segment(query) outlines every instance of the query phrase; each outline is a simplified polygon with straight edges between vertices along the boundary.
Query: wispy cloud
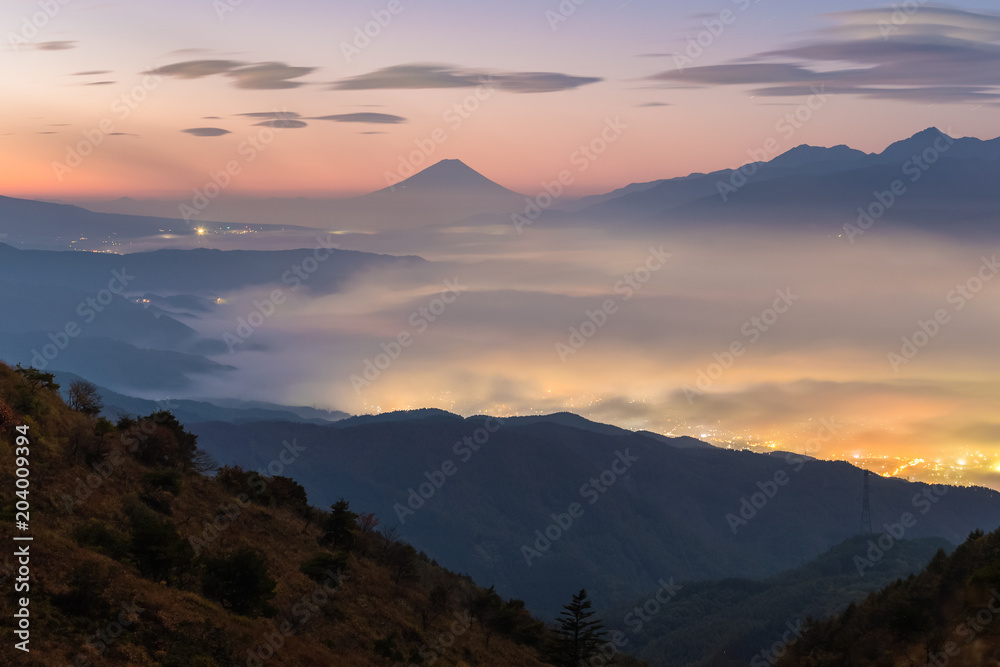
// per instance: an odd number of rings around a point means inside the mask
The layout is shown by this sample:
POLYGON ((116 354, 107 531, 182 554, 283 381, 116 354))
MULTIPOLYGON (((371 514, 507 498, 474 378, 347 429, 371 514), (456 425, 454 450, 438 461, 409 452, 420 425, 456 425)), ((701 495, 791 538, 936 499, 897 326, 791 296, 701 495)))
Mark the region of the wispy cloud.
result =
POLYGON ((159 67, 156 72, 164 76, 171 76, 183 79, 193 79, 225 73, 241 67, 244 63, 228 60, 194 60, 176 63, 159 67))
POLYGON ((280 62, 249 63, 230 60, 191 60, 159 67, 157 73, 164 76, 170 76, 182 79, 194 79, 217 75, 224 75, 234 80, 235 87, 244 89, 267 90, 296 88, 305 85, 302 81, 291 81, 315 71, 315 67, 293 67, 280 62))
POLYGON ((368 112, 354 113, 322 116, 312 118, 312 120, 323 120, 344 123, 396 124, 405 123, 407 119, 398 115, 368 112))
POLYGON ((207 127, 203 127, 199 128, 188 128, 181 131, 198 137, 210 137, 221 136, 226 134, 230 134, 230 131, 221 128, 207 127))
POLYGON ((276 119, 280 118, 289 119, 293 119, 302 118, 299 113, 287 111, 270 111, 268 112, 253 112, 237 114, 240 116, 254 118, 265 118, 276 119))
POLYGON ((267 62, 239 68, 228 72, 227 75, 235 80, 236 88, 251 89, 283 89, 296 88, 306 84, 302 82, 290 81, 315 71, 315 67, 292 67, 279 62, 267 62))
POLYGON ((279 129, 297 129, 307 127, 307 123, 298 119, 302 117, 299 113, 288 111, 271 111, 269 112, 251 112, 238 114, 239 116, 244 117, 264 120, 255 124, 255 126, 264 126, 279 129))
POLYGON ((32 45, 34 49, 45 51, 54 51, 67 50, 76 48, 77 42, 75 41, 48 41, 37 43, 32 45))
POLYGON ((517 93, 539 93, 569 90, 601 81, 598 77, 583 77, 551 72, 520 72, 502 73, 471 69, 460 69, 453 66, 437 64, 419 64, 415 63, 388 67, 365 74, 343 79, 332 84, 332 89, 343 90, 399 89, 436 89, 473 87, 488 83, 502 90, 517 93))
POLYGON ((276 129, 298 129, 307 127, 307 123, 303 121, 285 118, 275 118, 253 124, 256 126, 264 126, 276 129))
POLYGON ((819 32, 814 41, 764 52, 724 64, 665 71, 652 75, 649 79, 672 84, 694 84, 700 86, 754 86, 754 94, 764 96, 809 95, 814 85, 823 84, 825 93, 856 95, 871 98, 937 103, 1000 99, 1000 49, 1000 15, 928 5, 902 21, 893 9, 859 10, 826 15, 839 24, 819 32))

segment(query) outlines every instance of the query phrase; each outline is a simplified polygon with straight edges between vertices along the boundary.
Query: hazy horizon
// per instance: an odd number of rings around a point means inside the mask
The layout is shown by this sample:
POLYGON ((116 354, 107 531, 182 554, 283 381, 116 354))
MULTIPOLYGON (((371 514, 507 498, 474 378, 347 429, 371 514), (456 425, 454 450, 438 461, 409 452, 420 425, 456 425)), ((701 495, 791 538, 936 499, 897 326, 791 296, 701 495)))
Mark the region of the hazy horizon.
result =
POLYGON ((149 0, 116 6, 88 0, 59 5, 53 16, 32 14, 34 3, 9 2, 0 13, 9 29, 2 58, 11 65, 0 89, 9 103, 1 113, 0 149, 9 157, 0 169, 6 195, 63 198, 179 195, 203 185, 207 176, 233 160, 247 163, 233 191, 266 193, 367 192, 385 186, 387 173, 430 164, 442 157, 458 157, 512 189, 529 193, 571 164, 574 153, 598 137, 607 122, 620 121, 628 130, 587 170, 576 175, 573 193, 597 193, 627 184, 738 166, 772 139, 782 152, 796 145, 847 145, 873 153, 890 141, 934 125, 957 136, 996 137, 1000 130, 994 113, 997 56, 991 48, 1000 19, 987 0, 968 0, 961 8, 924 2, 912 13, 866 0, 826 5, 824 14, 800 3, 722 2, 697 14, 649 0, 634 0, 619 7, 590 2, 567 8, 520 2, 463 7, 442 3, 347 8, 300 0, 282 5, 178 2, 173 16, 164 17, 149 0), (119 23, 146 32, 143 41, 114 27, 119 23), (513 49, 502 35, 521 35, 524 48, 513 49), (306 26, 297 17, 301 9, 314 17, 306 26))
MULTIPOLYGON (((357 258, 358 266, 321 288, 301 275, 294 290, 281 273, 179 288, 166 279, 146 287, 151 295, 209 298, 205 312, 156 311, 165 320, 142 325, 173 331, 168 349, 207 373, 169 376, 190 395, 249 398, 364 412, 435 406, 461 413, 532 414, 565 410, 623 426, 700 437, 725 446, 791 450, 859 462, 883 474, 1000 486, 1000 425, 991 414, 996 384, 994 263, 996 198, 992 180, 1000 145, 1000 15, 984 0, 957 7, 926 3, 911 11, 862 0, 815 8, 792 2, 723 1, 698 13, 645 0, 621 4, 396 4, 346 8, 301 0, 285 5, 180 2, 168 18, 147 0, 120 6, 79 0, 40 20, 29 2, 9 3, 0 13, 12 28, 0 57, 11 65, 0 89, 10 102, 0 113, 0 195, 87 204, 102 212, 175 218, 175 222, 137 219, 38 209, 33 224, 12 203, 3 231, 14 247, 128 252, 167 248, 306 249, 322 246, 428 260, 414 265, 357 258), (234 346, 232 335, 276 288, 288 297, 234 346), (679 178, 653 191, 637 184, 679 178), (523 36, 523 49, 497 35, 523 36), (788 153, 801 144, 829 149, 788 153), (134 31, 115 31, 112 15, 134 31), (747 166, 706 179, 696 175, 747 166), (449 293, 445 280, 466 286, 449 293)), ((6 332, 38 343, 9 342, 11 355, 24 355, 41 345, 61 310, 6 332)), ((138 332, 109 327, 103 334, 145 352, 138 332)), ((115 388, 149 396, 164 392, 155 382, 131 387, 122 373, 115 388)))

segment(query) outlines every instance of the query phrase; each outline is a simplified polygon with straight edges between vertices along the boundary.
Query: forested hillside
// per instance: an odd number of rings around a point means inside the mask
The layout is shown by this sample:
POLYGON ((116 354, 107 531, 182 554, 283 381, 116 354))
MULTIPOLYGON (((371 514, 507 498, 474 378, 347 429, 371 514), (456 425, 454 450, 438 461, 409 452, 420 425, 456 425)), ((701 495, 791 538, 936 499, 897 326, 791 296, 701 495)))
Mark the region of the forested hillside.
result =
POLYGON ((324 512, 310 506, 303 488, 289 477, 267 477, 235 467, 222 467, 214 477, 203 474, 216 466, 169 411, 111 422, 96 416, 100 400, 84 385, 70 388, 70 407, 65 405, 50 374, 0 365, 0 483, 4 532, 32 536, 32 541, 15 542, 23 561, 6 547, 0 574, 6 594, 2 597, 3 664, 35 665, 150 665, 196 667, 243 665, 351 666, 417 664, 540 666, 559 659, 560 637, 532 618, 519 600, 507 600, 442 567, 397 538, 397 532, 343 499, 324 512), (15 531, 15 512, 28 507, 27 531, 15 531), (18 466, 30 471, 16 496, 18 466))

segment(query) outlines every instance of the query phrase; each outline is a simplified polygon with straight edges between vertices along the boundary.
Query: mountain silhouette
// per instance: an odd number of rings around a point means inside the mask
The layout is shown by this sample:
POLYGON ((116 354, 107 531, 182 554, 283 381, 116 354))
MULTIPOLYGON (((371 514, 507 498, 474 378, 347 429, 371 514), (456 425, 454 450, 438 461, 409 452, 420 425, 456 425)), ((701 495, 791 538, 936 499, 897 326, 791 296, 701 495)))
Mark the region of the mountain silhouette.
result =
MULTIPOLYGON (((258 469, 274 459, 283 441, 293 438, 306 449, 291 474, 321 503, 333 502, 342 494, 382 517, 383 524, 396 526, 407 539, 448 567, 496 585, 501 594, 520 598, 544 615, 554 615, 584 577, 589 591, 609 605, 630 603, 654 588, 659 577, 672 576, 679 580, 767 576, 798 566, 857 533, 862 471, 845 462, 800 459, 710 447, 690 447, 690 442, 626 431, 568 415, 508 419, 474 450, 464 442, 492 422, 483 416, 464 418, 435 410, 386 417, 346 419, 326 426, 272 422, 238 425, 215 422, 189 425, 203 447, 221 462, 258 469), (583 513, 553 541, 528 563, 523 551, 574 502, 582 504, 583 513), (727 515, 745 513, 744 502, 782 471, 791 479, 734 533, 727 515), (626 454, 639 460, 605 480, 616 479, 593 503, 580 490, 626 454), (456 467, 452 476, 440 474, 447 460, 456 467)), ((954 487, 907 534, 907 538, 942 537, 956 544, 973 529, 1000 526, 1000 493, 988 489, 954 487)), ((896 521, 903 511, 917 512, 912 499, 930 486, 874 475, 871 482, 873 523, 896 521)))
POLYGON ((444 191, 449 191, 507 196, 518 194, 487 178, 458 159, 444 159, 396 184, 371 194, 408 192, 438 194, 444 191))
POLYGON ((1000 192, 995 185, 1000 179, 1000 139, 954 138, 934 127, 892 144, 880 153, 867 154, 842 145, 829 148, 800 145, 765 162, 750 162, 741 167, 663 181, 653 187, 620 188, 620 196, 595 200, 595 204, 580 213, 594 225, 607 220, 645 225, 698 225, 715 223, 810 226, 836 233, 857 220, 861 211, 895 183, 906 191, 893 199, 880 221, 940 233, 975 237, 1000 234, 995 218, 1000 211, 1000 192))
POLYGON ((802 144, 778 156, 766 164, 772 167, 788 168, 792 169, 820 165, 832 167, 838 165, 849 166, 856 165, 869 156, 867 153, 841 145, 828 148, 802 144))
MULTIPOLYGON (((220 197, 212 202, 210 213, 213 220, 264 225, 290 220, 297 224, 332 229, 367 231, 389 230, 408 231, 429 227, 447 226, 485 215, 500 216, 509 225, 508 213, 524 209, 524 197, 496 183, 457 159, 444 159, 422 169, 404 161, 384 173, 385 187, 363 195, 336 198, 274 197, 253 199, 220 197)), ((176 215, 178 202, 124 199, 88 204, 93 210, 111 213, 150 213, 176 215)))

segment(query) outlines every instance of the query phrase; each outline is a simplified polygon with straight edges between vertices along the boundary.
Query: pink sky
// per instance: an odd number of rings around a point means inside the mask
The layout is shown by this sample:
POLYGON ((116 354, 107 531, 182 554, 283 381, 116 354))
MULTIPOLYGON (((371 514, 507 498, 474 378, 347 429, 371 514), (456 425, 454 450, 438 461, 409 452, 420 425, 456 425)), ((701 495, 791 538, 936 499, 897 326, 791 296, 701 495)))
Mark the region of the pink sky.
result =
MULTIPOLYGON (((10 27, 3 42, 0 123, 0 192, 9 196, 71 199, 182 196, 235 159, 242 167, 229 193, 253 196, 347 194, 376 190, 422 143, 427 164, 456 157, 510 189, 532 194, 555 176, 614 119, 628 128, 574 180, 572 195, 603 192, 626 184, 737 166, 773 137, 783 151, 798 144, 847 145, 871 152, 932 125, 957 136, 1000 136, 1000 120, 992 99, 963 93, 922 99, 885 99, 854 93, 832 95, 789 134, 778 124, 808 101, 808 95, 758 94, 761 82, 738 85, 649 79, 654 75, 740 62, 769 50, 854 39, 881 40, 870 32, 883 18, 845 2, 843 15, 820 15, 795 3, 719 2, 697 15, 639 0, 617 7, 586 2, 564 21, 551 18, 558 3, 481 3, 474 9, 445 2, 402 4, 386 22, 388 2, 370 2, 348 10, 300 0, 277 7, 248 1, 220 14, 209 3, 184 0, 165 12, 150 0, 124 4, 76 0, 42 22, 36 3, 18 0, 0 10, 1 24, 10 27), (345 82, 393 67, 437 63, 439 70, 404 79, 438 87, 344 86, 345 82), (243 114, 280 110, 299 115, 306 126, 274 133, 243 114), (343 47, 373 16, 387 23, 366 47, 345 55, 343 47), (363 113, 405 118, 395 124, 307 119, 363 113), (449 87, 459 78, 475 79, 494 74, 499 89, 487 95, 475 86, 449 87), (682 63, 666 53, 683 53, 699 34, 707 45, 694 60, 682 63), (195 77, 205 61, 230 63, 217 73, 195 77), (229 132, 219 136, 195 136, 182 130, 209 127, 229 132), (704 33, 720 16, 730 21, 717 36, 704 33), (160 67, 173 74, 156 79, 142 72, 160 67), (74 153, 89 152, 74 169, 74 153), (428 143, 436 130, 443 143, 428 143), (541 82, 547 93, 530 90, 541 82)), ((972 20, 983 29, 973 33, 968 18, 929 5, 899 29, 926 33, 928 25, 949 36, 989 41, 996 38, 995 16, 972 20)), ((948 81, 908 81, 925 90, 948 81)), ((847 66, 817 61, 813 72, 847 66)), ((986 86, 990 80, 956 82, 986 86)))

